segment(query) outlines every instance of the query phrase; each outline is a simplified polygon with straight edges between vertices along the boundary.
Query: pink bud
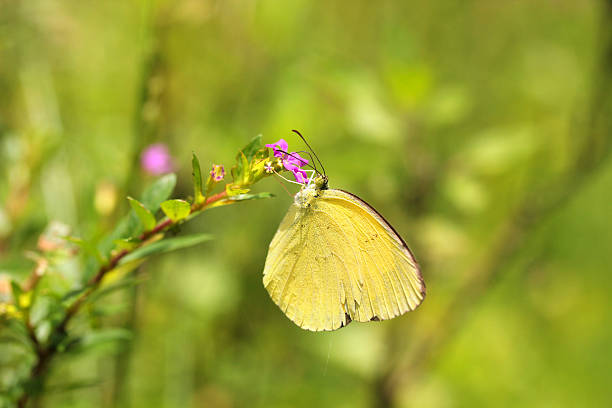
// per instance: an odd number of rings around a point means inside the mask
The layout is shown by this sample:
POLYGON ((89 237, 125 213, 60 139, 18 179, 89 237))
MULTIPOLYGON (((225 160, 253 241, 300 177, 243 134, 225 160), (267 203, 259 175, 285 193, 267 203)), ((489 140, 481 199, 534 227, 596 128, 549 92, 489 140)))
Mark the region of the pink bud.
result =
POLYGON ((141 153, 141 167, 146 172, 153 175, 158 175, 171 172, 174 168, 170 154, 166 145, 161 143, 157 143, 149 146, 141 153))

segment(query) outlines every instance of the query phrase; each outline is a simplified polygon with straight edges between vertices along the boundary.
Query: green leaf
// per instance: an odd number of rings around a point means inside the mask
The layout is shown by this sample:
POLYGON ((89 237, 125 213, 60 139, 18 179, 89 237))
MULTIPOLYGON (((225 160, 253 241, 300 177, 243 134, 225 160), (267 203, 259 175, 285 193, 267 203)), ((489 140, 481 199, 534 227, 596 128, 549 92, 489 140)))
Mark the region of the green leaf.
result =
POLYGON ((140 266, 144 261, 144 259, 139 259, 129 262, 121 263, 116 267, 106 273, 102 279, 101 284, 100 282, 101 287, 106 287, 124 279, 128 274, 140 266))
POLYGON ((236 165, 232 167, 231 172, 234 183, 240 185, 244 182, 248 175, 249 162, 245 154, 241 150, 236 157, 236 165))
POLYGON ((57 296, 39 295, 35 302, 32 304, 32 308, 30 312, 30 322, 37 327, 37 337, 41 340, 45 337, 50 335, 49 331, 50 327, 44 327, 45 324, 51 325, 63 318, 65 311, 66 305, 62 303, 62 298, 57 296))
POLYGON ((187 247, 193 246, 205 241, 211 240, 212 236, 208 234, 195 234, 187 236, 166 239, 149 244, 138 249, 121 259, 119 263, 120 265, 134 260, 144 258, 155 254, 167 252, 187 247))
POLYGON ((80 287, 69 291, 62 296, 61 299, 62 302, 66 302, 71 301, 75 299, 86 291, 90 289, 91 286, 87 285, 80 287))
POLYGON ((270 149, 267 148, 267 147, 263 147, 256 151, 253 158, 256 160, 264 160, 270 158, 270 149))
POLYGON ((173 191, 176 184, 176 174, 170 173, 158 179, 143 192, 141 200, 144 206, 152 212, 156 212, 158 210, 161 203, 169 198, 173 191))
POLYGON ((95 257, 98 262, 104 262, 104 258, 94 243, 85 240, 81 238, 69 236, 65 238, 65 239, 81 248, 85 254, 95 257))
MULTIPOLYGON (((95 303, 99 299, 105 296, 127 288, 132 287, 144 282, 145 278, 124 277, 121 279, 110 283, 96 291, 89 297, 87 301, 91 303, 95 303)), ((139 259, 139 263, 135 262, 129 264, 130 268, 134 265, 141 265, 139 264, 145 261, 139 259)))
POLYGON ((250 142, 245 146, 241 149, 241 153, 247 158, 247 161, 251 161, 257 152, 259 150, 263 148, 262 136, 261 134, 252 138, 250 142))
POLYGON ((20 304, 19 300, 20 296, 24 293, 21 287, 16 281, 12 280, 11 279, 10 283, 12 290, 13 299, 14 303, 17 308, 20 308, 20 304))
POLYGON ((176 222, 186 218, 190 214, 191 208, 190 204, 186 201, 178 199, 174 199, 172 200, 168 200, 161 203, 161 208, 164 213, 174 222, 176 222))
POLYGON ((200 164, 197 156, 193 152, 192 161, 193 180, 194 188, 194 203, 199 203, 203 202, 204 198, 202 191, 202 181, 200 164))
POLYGON ((227 200, 232 201, 242 201, 247 200, 258 199, 273 198, 274 194, 267 192, 261 192, 263 193, 251 194, 240 194, 232 196, 227 198, 227 200))
POLYGON ((249 164, 253 158, 263 147, 261 135, 257 135, 245 146, 242 148, 236 156, 236 165, 232 167, 231 172, 233 178, 233 182, 240 185, 249 183, 249 164))
POLYGON ((67 352, 78 353, 85 351, 89 351, 90 349, 115 343, 119 341, 124 341, 131 340, 133 336, 132 332, 126 329, 115 328, 86 334, 86 335, 80 338, 75 338, 67 340, 68 346, 67 352))
MULTIPOLYGON (((173 174, 168 174, 155 181, 143 191, 141 202, 148 210, 154 213, 159 209, 160 203, 168 199, 174 188, 176 183, 176 176, 173 174)), ((99 247, 100 252, 106 256, 110 253, 114 246, 114 241, 118 239, 131 237, 135 235, 139 232, 141 224, 137 216, 132 211, 124 217, 123 217, 112 232, 100 242, 99 247)))
POLYGON ((21 348, 25 351, 29 351, 31 348, 31 346, 29 338, 25 336, 21 336, 17 333, 5 333, 0 336, 0 346, 8 344, 15 346, 19 346, 21 348))
POLYGON ((154 228, 156 224, 155 218, 151 212, 140 202, 132 197, 128 197, 128 199, 132 208, 143 225, 145 230, 150 230, 154 228))
POLYGON ((245 154, 241 152, 239 160, 239 166, 241 170, 241 184, 247 184, 249 176, 250 176, 249 171, 249 163, 248 159, 245 154))
POLYGON ((99 249, 106 257, 114 246, 114 241, 118 239, 130 237, 136 234, 141 226, 141 224, 134 212, 131 212, 122 218, 112 232, 108 236, 103 239, 99 245, 99 249))
POLYGON ((9 336, 14 339, 18 342, 28 347, 31 347, 31 340, 27 328, 22 320, 11 319, 2 323, 2 334, 9 336))
POLYGON ((265 192, 254 194, 246 194, 248 191, 248 189, 243 193, 237 190, 232 192, 232 194, 228 193, 228 198, 216 202, 208 206, 208 208, 213 208, 233 204, 237 202, 241 201, 257 199, 271 198, 275 196, 271 193, 265 192))
POLYGON ((115 246, 119 249, 123 249, 130 250, 134 249, 140 242, 137 238, 129 237, 131 238, 122 239, 118 239, 114 241, 115 246))
POLYGON ((251 190, 248 188, 240 187, 240 185, 237 186, 232 183, 233 184, 228 184, 225 189, 228 196, 229 197, 235 196, 248 193, 251 190))

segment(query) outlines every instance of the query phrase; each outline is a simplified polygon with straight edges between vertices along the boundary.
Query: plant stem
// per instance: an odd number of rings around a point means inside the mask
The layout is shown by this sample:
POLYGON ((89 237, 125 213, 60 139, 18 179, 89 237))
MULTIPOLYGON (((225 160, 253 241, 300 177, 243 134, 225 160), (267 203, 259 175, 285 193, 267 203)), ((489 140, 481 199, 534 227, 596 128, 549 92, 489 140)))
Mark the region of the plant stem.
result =
MULTIPOLYGON (((152 237, 158 234, 163 233, 178 224, 169 219, 163 219, 152 229, 144 232, 138 237, 141 243, 133 248, 123 250, 114 255, 106 264, 101 266, 94 277, 89 282, 89 286, 67 309, 63 319, 52 331, 49 337, 52 341, 46 346, 42 345, 36 336, 35 329, 28 320, 26 326, 35 350, 37 359, 30 372, 29 383, 39 382, 41 390, 44 386, 44 381, 51 361, 58 352, 58 347, 66 337, 66 329, 69 323, 89 297, 93 293, 99 288, 100 283, 106 274, 118 266, 120 260, 137 249, 147 245, 152 237)), ((227 192, 225 191, 213 195, 203 202, 191 206, 190 214, 196 214, 202 212, 210 205, 227 198, 227 192)), ((26 407, 30 397, 27 391, 18 400, 16 405, 20 408, 26 407)))

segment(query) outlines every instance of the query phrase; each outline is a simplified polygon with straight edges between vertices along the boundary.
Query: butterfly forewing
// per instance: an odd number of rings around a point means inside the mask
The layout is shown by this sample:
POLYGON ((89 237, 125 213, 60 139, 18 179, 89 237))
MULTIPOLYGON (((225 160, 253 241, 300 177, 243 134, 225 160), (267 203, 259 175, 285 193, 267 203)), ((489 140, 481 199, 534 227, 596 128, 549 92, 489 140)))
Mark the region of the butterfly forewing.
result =
POLYGON ((304 208, 294 204, 286 215, 270 245, 264 272, 264 285, 273 300, 289 318, 302 328, 315 331, 339 329, 354 320, 362 322, 389 319, 414 309, 423 301, 425 289, 416 261, 401 238, 385 220, 369 205, 350 193, 332 189, 320 191, 319 196, 304 208))

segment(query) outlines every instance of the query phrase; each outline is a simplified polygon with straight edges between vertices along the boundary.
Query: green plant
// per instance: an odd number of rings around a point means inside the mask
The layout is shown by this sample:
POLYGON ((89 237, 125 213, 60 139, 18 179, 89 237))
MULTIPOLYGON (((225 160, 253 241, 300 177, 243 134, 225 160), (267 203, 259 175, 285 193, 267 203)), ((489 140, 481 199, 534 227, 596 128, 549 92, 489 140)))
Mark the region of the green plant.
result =
POLYGON ((251 186, 262 178, 283 170, 281 159, 272 157, 258 135, 238 153, 235 164, 231 170, 232 181, 226 183, 224 166, 214 165, 204 184, 199 161, 194 153, 192 161, 194 194, 190 201, 170 198, 176 183, 176 175, 168 174, 158 179, 144 191, 140 200, 128 197, 132 211, 121 220, 110 234, 96 242, 68 235, 67 227, 55 225, 48 229, 39 242, 40 252, 31 254, 37 265, 24 282, 10 281, 10 288, 0 300, 0 332, 3 345, 21 350, 10 366, 13 373, 12 382, 4 393, 5 398, 22 408, 46 391, 45 384, 54 362, 66 356, 84 353, 104 343, 129 339, 131 333, 123 329, 98 327, 98 317, 108 313, 101 300, 111 293, 125 289, 140 282, 132 272, 153 255, 192 246, 211 239, 211 235, 205 233, 181 236, 169 233, 177 230, 179 226, 207 210, 248 200, 273 197, 270 193, 251 193, 251 186), (68 266, 76 261, 79 266, 77 276, 70 276, 68 266))

